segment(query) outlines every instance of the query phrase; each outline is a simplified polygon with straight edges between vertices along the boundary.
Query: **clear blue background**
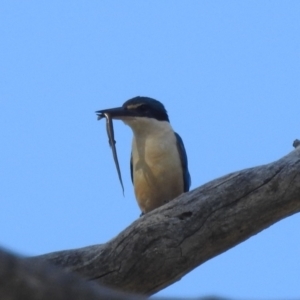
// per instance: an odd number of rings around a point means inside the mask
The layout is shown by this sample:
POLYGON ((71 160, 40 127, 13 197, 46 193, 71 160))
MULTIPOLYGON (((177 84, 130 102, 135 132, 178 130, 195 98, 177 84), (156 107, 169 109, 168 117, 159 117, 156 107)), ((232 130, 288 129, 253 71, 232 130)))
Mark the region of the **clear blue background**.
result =
MULTIPOLYGON (((96 122, 95 110, 119 106, 127 99, 139 95, 154 97, 165 104, 173 127, 182 136, 187 149, 193 188, 230 172, 271 162, 292 151, 292 141, 300 136, 300 1, 19 1, 2 1, 0 5, 0 127, 1 145, 0 168, 0 241, 2 246, 25 255, 34 255, 106 242, 132 223, 141 214, 135 201, 129 171, 129 159, 132 134, 130 128, 119 122, 114 122, 117 147, 125 188, 125 197, 123 197, 108 142, 104 122, 96 122)), ((295 215, 282 221, 234 248, 200 266, 178 282, 158 294, 162 296, 199 296, 212 294, 243 299, 300 298, 300 216, 295 215)))

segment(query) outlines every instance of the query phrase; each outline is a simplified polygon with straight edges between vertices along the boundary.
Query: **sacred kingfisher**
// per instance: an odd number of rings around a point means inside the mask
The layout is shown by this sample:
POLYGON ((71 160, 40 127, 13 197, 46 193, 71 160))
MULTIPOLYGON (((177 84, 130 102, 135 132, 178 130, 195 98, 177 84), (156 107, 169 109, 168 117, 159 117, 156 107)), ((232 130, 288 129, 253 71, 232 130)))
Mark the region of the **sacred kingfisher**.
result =
POLYGON ((99 117, 106 113, 114 119, 121 120, 132 129, 133 133, 132 149, 130 163, 131 177, 134 187, 135 195, 139 206, 143 214, 148 212, 168 202, 183 193, 189 191, 191 180, 188 168, 187 156, 183 142, 180 136, 174 131, 169 122, 169 118, 166 110, 162 103, 152 98, 139 96, 128 100, 120 107, 96 111, 99 117))

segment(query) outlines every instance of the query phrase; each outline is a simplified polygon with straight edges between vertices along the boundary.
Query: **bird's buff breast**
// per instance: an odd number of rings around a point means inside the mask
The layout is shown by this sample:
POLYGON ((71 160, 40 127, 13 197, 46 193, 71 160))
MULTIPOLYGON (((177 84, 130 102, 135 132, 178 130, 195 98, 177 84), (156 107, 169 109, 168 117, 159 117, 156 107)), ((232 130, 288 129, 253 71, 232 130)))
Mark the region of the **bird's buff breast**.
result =
POLYGON ((149 137, 144 139, 139 139, 138 144, 134 138, 133 143, 132 154, 133 172, 133 177, 136 197, 141 210, 145 213, 154 209, 175 198, 183 192, 183 177, 181 164, 174 134, 161 134, 161 136, 153 138, 149 137))

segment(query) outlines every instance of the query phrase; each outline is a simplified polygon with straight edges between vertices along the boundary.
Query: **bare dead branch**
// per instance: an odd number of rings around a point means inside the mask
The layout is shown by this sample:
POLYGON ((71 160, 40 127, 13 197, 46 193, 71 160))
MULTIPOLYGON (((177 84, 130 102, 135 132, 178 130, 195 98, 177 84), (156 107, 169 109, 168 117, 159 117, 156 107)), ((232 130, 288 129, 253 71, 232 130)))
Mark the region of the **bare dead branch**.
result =
POLYGON ((293 151, 279 160, 269 164, 239 171, 212 181, 188 193, 184 194, 167 204, 153 211, 138 219, 116 237, 105 244, 91 246, 79 249, 56 252, 27 259, 32 263, 36 263, 41 260, 50 262, 68 271, 76 272, 91 281, 95 281, 108 286, 126 291, 150 295, 173 283, 192 270, 206 261, 236 245, 282 219, 300 211, 300 146, 293 151))
POLYGON ((101 286, 95 283, 85 281, 77 275, 73 274, 67 274, 61 270, 42 261, 37 262, 33 265, 24 259, 0 249, 0 300, 7 300, 65 300, 69 299, 76 300, 105 300, 109 299, 114 300, 140 300, 145 299, 145 297, 126 294, 122 292, 118 292, 101 286))

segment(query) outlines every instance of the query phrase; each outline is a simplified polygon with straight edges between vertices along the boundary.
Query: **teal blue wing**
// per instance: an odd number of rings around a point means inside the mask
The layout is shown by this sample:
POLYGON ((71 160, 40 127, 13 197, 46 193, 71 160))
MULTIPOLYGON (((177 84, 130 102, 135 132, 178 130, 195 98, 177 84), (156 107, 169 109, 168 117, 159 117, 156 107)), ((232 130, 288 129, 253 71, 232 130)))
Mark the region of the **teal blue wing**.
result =
POLYGON ((185 192, 189 191, 189 190, 191 183, 191 179, 188 168, 188 161, 186 151, 182 140, 180 136, 175 131, 175 135, 177 142, 177 146, 181 161, 183 173, 184 191, 185 192))
POLYGON ((131 177, 132 183, 134 183, 133 180, 133 169, 132 158, 132 154, 131 152, 130 163, 130 167, 131 177))

